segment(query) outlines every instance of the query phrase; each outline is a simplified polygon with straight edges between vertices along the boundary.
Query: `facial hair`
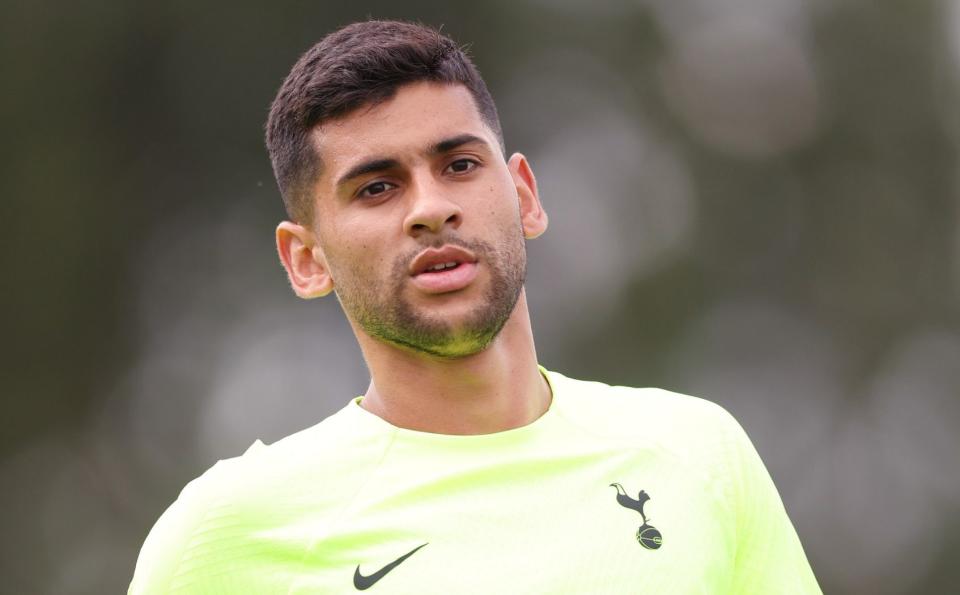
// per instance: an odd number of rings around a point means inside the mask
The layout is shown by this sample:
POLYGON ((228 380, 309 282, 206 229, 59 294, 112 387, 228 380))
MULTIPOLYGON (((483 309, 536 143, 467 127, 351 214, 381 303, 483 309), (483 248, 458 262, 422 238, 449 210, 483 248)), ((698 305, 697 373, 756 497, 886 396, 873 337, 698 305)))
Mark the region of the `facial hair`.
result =
POLYGON ((398 257, 387 280, 379 282, 358 277, 373 277, 372 273, 338 278, 337 296, 346 314, 371 337, 404 349, 440 358, 450 359, 461 358, 481 352, 490 345, 502 329, 514 310, 525 280, 526 256, 522 231, 506 236, 498 246, 479 240, 469 241, 452 236, 440 237, 398 257), (453 322, 433 316, 422 307, 418 308, 403 296, 409 281, 409 265, 424 248, 454 245, 471 251, 489 272, 490 280, 482 301, 464 320, 453 322))

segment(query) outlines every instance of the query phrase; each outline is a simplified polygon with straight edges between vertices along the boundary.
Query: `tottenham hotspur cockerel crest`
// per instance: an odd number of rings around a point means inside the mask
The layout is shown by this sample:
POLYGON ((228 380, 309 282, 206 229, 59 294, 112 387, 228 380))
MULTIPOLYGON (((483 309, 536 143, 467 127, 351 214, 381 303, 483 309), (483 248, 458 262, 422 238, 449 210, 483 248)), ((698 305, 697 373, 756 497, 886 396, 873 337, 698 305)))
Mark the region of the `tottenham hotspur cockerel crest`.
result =
POLYGON ((648 523, 649 519, 644 513, 644 504, 651 498, 645 491, 641 490, 636 499, 629 496, 620 483, 613 483, 609 485, 616 488, 617 492, 616 500, 622 506, 629 509, 637 511, 643 519, 643 523, 638 530, 636 536, 639 543, 646 549, 655 550, 661 547, 662 543, 662 537, 660 531, 648 523))

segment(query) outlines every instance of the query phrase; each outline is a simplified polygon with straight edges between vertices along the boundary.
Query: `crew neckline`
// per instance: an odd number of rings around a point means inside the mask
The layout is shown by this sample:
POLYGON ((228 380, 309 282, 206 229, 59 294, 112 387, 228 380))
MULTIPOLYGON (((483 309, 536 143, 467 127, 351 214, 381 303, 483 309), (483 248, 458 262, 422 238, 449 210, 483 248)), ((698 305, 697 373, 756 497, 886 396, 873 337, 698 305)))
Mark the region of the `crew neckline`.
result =
POLYGON ((350 415, 372 431, 391 434, 395 440, 423 443, 442 443, 448 445, 488 445, 494 443, 514 443, 525 440, 552 424, 554 419, 559 415, 557 411, 559 398, 557 384, 553 374, 538 364, 539 372, 547 382, 551 392, 551 401, 546 411, 539 417, 525 425, 496 432, 481 434, 447 434, 415 430, 396 426, 360 406, 363 395, 353 398, 346 407, 350 415))

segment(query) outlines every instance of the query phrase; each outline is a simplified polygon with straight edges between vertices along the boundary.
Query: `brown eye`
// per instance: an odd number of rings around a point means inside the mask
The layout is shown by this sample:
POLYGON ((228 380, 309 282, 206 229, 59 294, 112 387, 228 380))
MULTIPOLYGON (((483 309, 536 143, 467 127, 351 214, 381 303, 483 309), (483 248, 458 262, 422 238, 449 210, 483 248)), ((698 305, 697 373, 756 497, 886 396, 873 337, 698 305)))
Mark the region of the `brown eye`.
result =
POLYGON ((374 197, 386 192, 396 185, 383 181, 375 182, 363 188, 358 195, 361 197, 374 197))
POLYGON ((447 168, 451 173, 458 174, 462 174, 474 170, 479 164, 474 159, 459 159, 451 163, 447 168))

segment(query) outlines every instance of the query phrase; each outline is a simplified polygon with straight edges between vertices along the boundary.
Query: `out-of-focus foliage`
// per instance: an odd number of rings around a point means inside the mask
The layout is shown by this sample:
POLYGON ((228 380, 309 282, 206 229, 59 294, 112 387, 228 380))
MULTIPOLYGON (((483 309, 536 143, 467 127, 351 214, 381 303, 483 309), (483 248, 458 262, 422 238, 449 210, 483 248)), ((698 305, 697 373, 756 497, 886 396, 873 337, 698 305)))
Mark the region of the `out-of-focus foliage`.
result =
POLYGON ((363 362, 334 300, 304 303, 292 298, 274 254, 272 229, 283 214, 261 138, 267 106, 296 56, 334 27, 368 16, 424 20, 468 44, 498 101, 509 147, 531 157, 552 225, 546 236, 530 244, 529 292, 541 361, 571 375, 633 385, 657 385, 710 398, 730 409, 747 428, 776 481, 825 591, 862 594, 944 592, 959 583, 960 527, 960 227, 956 150, 960 137, 960 8, 955 2, 826 0, 624 0, 451 3, 197 2, 7 2, 0 11, 0 107, 5 135, 0 162, 3 338, 0 437, 0 590, 12 593, 105 593, 125 590, 143 537, 182 486, 218 459, 238 454, 257 437, 270 442, 325 417, 367 386, 363 362))

